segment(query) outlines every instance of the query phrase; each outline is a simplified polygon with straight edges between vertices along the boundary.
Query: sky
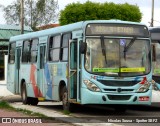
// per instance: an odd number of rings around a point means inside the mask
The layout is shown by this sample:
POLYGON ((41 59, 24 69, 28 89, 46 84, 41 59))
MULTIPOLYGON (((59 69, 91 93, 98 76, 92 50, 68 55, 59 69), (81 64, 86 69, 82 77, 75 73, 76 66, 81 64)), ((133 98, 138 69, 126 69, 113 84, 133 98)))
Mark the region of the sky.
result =
MULTIPOLYGON (((119 3, 124 3, 128 2, 127 3, 139 6, 140 10, 142 14, 142 18, 141 22, 147 25, 148 26, 150 26, 151 18, 152 0, 90 0, 90 1, 94 2, 98 2, 102 3, 107 2, 113 2, 118 4, 119 3)), ((159 2, 160 0, 154 0, 154 26, 160 26, 160 2, 159 2)), ((89 0, 59 0, 58 1, 59 7, 59 11, 64 9, 66 5, 74 2, 78 2, 83 3, 89 0)), ((4 5, 5 6, 9 5, 14 1, 16 0, 0 0, 0 4, 4 5)), ((0 12, 0 24, 5 24, 5 20, 3 18, 3 13, 1 9, 0 12)))

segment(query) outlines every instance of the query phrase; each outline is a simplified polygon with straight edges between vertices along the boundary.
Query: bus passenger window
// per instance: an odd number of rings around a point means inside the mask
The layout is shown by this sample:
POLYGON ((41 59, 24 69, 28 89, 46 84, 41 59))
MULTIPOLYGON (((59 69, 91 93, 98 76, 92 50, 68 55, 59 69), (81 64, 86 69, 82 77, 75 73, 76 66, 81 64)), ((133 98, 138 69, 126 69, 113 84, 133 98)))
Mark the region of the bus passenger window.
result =
POLYGON ((24 41, 23 45, 22 58, 22 62, 25 63, 30 62, 30 41, 24 41))
POLYGON ((16 43, 12 43, 11 45, 10 43, 9 50, 9 58, 8 62, 10 63, 14 63, 15 61, 15 55, 16 43))
POLYGON ((62 53, 61 56, 63 57, 61 57, 63 61, 67 61, 68 59, 68 43, 70 38, 71 40, 71 33, 68 33, 63 35, 62 45, 61 50, 62 48, 62 53))
POLYGON ((60 37, 62 36, 59 35, 57 36, 51 37, 49 43, 49 61, 58 61, 59 59, 60 45, 60 37))
POLYGON ((31 43, 31 62, 33 63, 37 62, 37 58, 38 50, 38 39, 34 39, 31 43))

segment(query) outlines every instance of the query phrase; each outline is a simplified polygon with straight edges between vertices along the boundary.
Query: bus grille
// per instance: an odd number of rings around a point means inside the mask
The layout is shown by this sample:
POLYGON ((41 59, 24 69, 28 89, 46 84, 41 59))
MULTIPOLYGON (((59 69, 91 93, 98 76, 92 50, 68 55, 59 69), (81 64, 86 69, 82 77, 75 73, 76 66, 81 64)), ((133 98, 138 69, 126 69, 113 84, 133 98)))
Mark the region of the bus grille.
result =
POLYGON ((96 80, 99 82, 107 86, 133 86, 137 84, 138 83, 140 82, 138 81, 121 81, 107 80, 96 80))
MULTIPOLYGON (((134 91, 134 89, 121 89, 121 92, 130 92, 134 91)), ((118 90, 116 89, 106 89, 105 87, 104 91, 114 92, 118 90)))
POLYGON ((131 96, 132 95, 107 95, 109 100, 129 100, 131 96))

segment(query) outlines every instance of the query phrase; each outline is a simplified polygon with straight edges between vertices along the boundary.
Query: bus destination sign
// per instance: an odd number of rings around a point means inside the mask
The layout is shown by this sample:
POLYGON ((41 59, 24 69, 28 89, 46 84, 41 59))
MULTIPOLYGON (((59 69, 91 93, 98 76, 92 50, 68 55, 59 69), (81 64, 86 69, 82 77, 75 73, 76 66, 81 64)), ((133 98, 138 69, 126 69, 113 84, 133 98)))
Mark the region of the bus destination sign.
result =
POLYGON ((149 33, 147 28, 145 26, 137 25, 132 25, 116 24, 89 24, 88 26, 87 24, 86 35, 107 35, 120 36, 118 35, 123 36, 134 36, 149 37, 149 33))

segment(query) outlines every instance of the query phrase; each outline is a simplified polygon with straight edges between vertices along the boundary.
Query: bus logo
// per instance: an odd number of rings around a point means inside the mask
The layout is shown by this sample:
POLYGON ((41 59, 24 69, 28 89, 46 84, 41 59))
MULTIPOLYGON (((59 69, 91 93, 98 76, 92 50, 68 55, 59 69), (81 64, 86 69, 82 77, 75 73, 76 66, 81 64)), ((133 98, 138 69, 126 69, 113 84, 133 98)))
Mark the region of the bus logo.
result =
POLYGON ((118 88, 117 91, 119 93, 123 90, 120 88, 118 88))

